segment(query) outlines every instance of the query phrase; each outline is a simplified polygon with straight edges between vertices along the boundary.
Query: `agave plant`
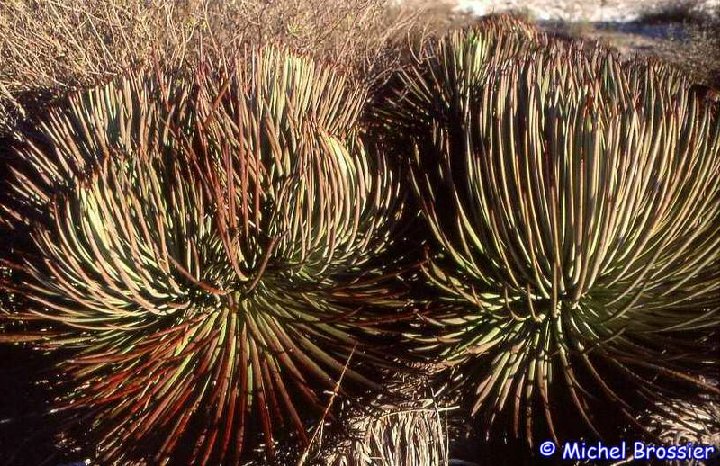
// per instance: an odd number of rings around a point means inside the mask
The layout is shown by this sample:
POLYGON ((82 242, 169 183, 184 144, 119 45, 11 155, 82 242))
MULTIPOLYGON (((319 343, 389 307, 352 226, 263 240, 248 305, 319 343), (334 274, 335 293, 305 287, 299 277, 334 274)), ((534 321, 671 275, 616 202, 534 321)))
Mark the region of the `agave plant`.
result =
POLYGON ((110 152, 144 152, 154 149, 170 150, 174 140, 171 130, 189 129, 189 117, 191 113, 187 107, 191 84, 190 80, 159 71, 145 72, 133 78, 123 79, 70 95, 39 122, 37 127, 18 132, 12 149, 22 157, 8 156, 9 184, 4 193, 2 222, 14 229, 45 218, 48 205, 54 196, 71 191, 77 181, 110 158, 110 152))
POLYGON ((412 133, 415 137, 430 136, 433 127, 440 123, 448 128, 459 126, 473 103, 468 99, 483 86, 491 57, 498 61, 512 56, 526 49, 542 48, 549 39, 529 24, 510 15, 492 15, 485 18, 475 27, 464 30, 456 30, 441 38, 427 41, 411 54, 415 58, 407 67, 393 77, 388 85, 380 89, 378 101, 370 110, 370 124, 382 126, 378 131, 379 136, 408 135, 412 133))
MULTIPOLYGON (((48 220, 33 229, 34 255, 27 254, 20 268, 27 278, 18 288, 32 303, 22 315, 52 327, 54 336, 36 342, 43 348, 77 350, 59 369, 73 379, 73 389, 58 403, 58 409, 81 408, 81 429, 89 425, 101 459, 106 462, 143 458, 153 463, 237 464, 248 442, 261 434, 271 458, 277 432, 293 430, 304 441, 308 411, 323 412, 323 390, 334 390, 339 374, 368 388, 380 386, 363 372, 368 365, 345 366, 354 350, 358 361, 376 360, 367 351, 380 310, 401 305, 390 262, 377 261, 390 244, 390 232, 401 207, 397 197, 398 181, 380 158, 368 156, 354 126, 364 95, 340 73, 283 50, 269 49, 250 53, 223 67, 202 66, 191 87, 162 78, 159 95, 150 96, 140 84, 146 77, 125 78, 75 98, 71 107, 53 112, 41 129, 46 144, 18 149, 39 168, 43 185, 33 179, 18 202, 19 206, 48 205, 48 220)), ((21 223, 33 220, 20 209, 12 209, 21 223)))
POLYGON ((534 440, 539 433, 557 438, 561 424, 573 426, 564 433, 578 437, 578 421, 599 435, 609 433, 603 419, 617 426, 615 414, 622 414, 631 425, 644 405, 656 411, 677 393, 718 392, 718 387, 699 374, 718 365, 718 343, 712 332, 719 324, 720 273, 718 216, 720 212, 720 121, 715 110, 692 93, 688 81, 671 69, 655 63, 623 64, 609 52, 579 44, 546 42, 542 48, 501 32, 473 30, 450 35, 433 46, 440 51, 405 73, 401 84, 383 105, 382 115, 412 160, 412 184, 433 237, 424 273, 439 295, 430 314, 431 333, 415 335, 425 350, 433 351, 454 368, 455 383, 471 392, 467 399, 486 429, 534 440))

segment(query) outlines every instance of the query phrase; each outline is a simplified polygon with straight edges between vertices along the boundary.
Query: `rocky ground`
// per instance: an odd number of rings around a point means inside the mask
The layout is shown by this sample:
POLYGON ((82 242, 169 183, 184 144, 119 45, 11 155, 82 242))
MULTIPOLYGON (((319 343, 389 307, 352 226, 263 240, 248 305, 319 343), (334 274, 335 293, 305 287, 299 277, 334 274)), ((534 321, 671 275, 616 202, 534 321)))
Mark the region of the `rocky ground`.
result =
POLYGON ((717 14, 720 0, 611 0, 589 1, 557 0, 455 0, 448 1, 448 5, 454 5, 455 10, 471 13, 477 15, 513 11, 525 14, 538 21, 593 22, 591 23, 641 21, 649 15, 667 14, 668 12, 704 16, 712 16, 717 14))

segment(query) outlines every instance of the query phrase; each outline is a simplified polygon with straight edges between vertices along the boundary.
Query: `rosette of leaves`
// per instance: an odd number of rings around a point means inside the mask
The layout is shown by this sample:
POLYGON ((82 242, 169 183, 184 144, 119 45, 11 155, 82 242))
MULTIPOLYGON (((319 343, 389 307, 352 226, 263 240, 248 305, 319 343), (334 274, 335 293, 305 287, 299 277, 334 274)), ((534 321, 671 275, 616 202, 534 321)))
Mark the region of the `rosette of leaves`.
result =
POLYGON ((718 216, 720 212, 720 124, 716 110, 691 92, 689 83, 675 71, 654 63, 621 64, 611 53, 578 44, 556 43, 544 48, 527 47, 512 54, 487 54, 476 30, 442 39, 435 48, 444 51, 405 73, 406 88, 383 106, 391 126, 394 115, 400 147, 411 147, 412 183, 432 237, 424 276, 438 295, 427 318, 431 333, 414 335, 424 350, 433 351, 454 369, 454 383, 470 394, 466 398, 487 431, 523 437, 531 444, 538 437, 578 436, 578 424, 597 435, 617 433, 619 424, 646 430, 634 419, 646 407, 670 418, 677 414, 660 407, 680 392, 692 399, 701 392, 718 392, 718 387, 701 375, 717 368, 720 282, 718 216), (485 70, 474 79, 466 72, 479 64, 485 70))
MULTIPOLYGON (((192 94, 184 92, 182 102, 140 105, 122 114, 112 126, 93 129, 112 134, 96 147, 76 142, 71 131, 73 119, 57 116, 56 130, 48 135, 48 147, 33 149, 37 160, 98 160, 91 171, 59 177, 74 188, 49 200, 50 222, 33 230, 35 255, 28 255, 21 267, 27 278, 19 287, 32 303, 23 316, 50 323, 54 336, 35 343, 43 347, 76 349, 77 354, 59 368, 73 380, 74 390, 61 400, 58 409, 81 408, 80 429, 90 425, 89 441, 98 441, 98 456, 105 462, 140 460, 189 464, 235 464, 262 436, 269 458, 273 457, 277 435, 293 431, 302 443, 308 425, 314 425, 342 373, 345 387, 380 388, 361 361, 375 361, 367 345, 377 333, 375 322, 394 316, 379 311, 402 306, 391 262, 374 260, 388 248, 392 226, 401 207, 396 198, 399 183, 379 158, 368 156, 353 127, 364 96, 340 73, 283 50, 270 48, 243 56, 223 66, 204 66, 196 75, 192 94)), ((123 94, 127 80, 119 80, 110 98, 97 99, 72 117, 81 120, 108 111, 107 102, 139 100, 133 92, 123 94)))
POLYGON ((15 230, 32 223, 47 220, 47 206, 55 196, 72 191, 77 181, 110 158, 110 154, 120 152, 131 154, 161 148, 167 151, 176 141, 171 131, 188 131, 192 112, 187 106, 192 83, 185 77, 158 70, 122 79, 69 95, 40 118, 36 126, 16 130, 6 161, 9 174, 3 192, 1 222, 15 230))
POLYGON ((447 36, 426 41, 416 50, 412 52, 410 62, 391 78, 388 84, 379 88, 375 103, 370 109, 369 125, 379 126, 377 137, 394 139, 411 134, 415 137, 430 137, 433 127, 439 124, 449 128, 460 125, 472 104, 467 98, 483 86, 490 61, 506 59, 524 50, 542 47, 548 40, 544 34, 536 30, 532 25, 512 16, 502 14, 485 17, 475 27, 450 32, 447 36))

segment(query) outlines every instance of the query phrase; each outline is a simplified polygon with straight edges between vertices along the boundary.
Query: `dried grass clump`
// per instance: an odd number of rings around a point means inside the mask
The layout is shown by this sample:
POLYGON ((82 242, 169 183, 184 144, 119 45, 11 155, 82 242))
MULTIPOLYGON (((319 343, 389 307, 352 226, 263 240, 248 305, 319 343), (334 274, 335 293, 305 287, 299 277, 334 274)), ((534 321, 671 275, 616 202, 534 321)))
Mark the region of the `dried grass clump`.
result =
MULTIPOLYGON (((656 439, 669 445, 691 442, 695 444, 720 446, 720 400, 716 397, 690 401, 683 399, 670 400, 657 406, 662 415, 656 412, 648 414, 640 419, 642 423, 648 424, 656 439)), ((702 465, 707 463, 694 461, 686 462, 676 461, 669 464, 702 465)))
POLYGON ((375 407, 372 412, 352 418, 347 423, 353 434, 351 439, 335 447, 335 451, 328 454, 323 461, 318 463, 324 466, 439 466, 448 464, 449 441, 447 435, 445 408, 440 408, 435 400, 427 399, 413 402, 404 406, 386 405, 375 407))
MULTIPOLYGON (((646 425, 656 442, 668 445, 677 445, 690 443, 697 445, 714 445, 717 449, 720 445, 720 398, 702 396, 691 399, 683 398, 670 399, 656 405, 654 411, 650 410, 638 417, 638 421, 646 425)), ((717 460, 720 456, 716 455, 708 461, 697 460, 675 461, 668 461, 664 463, 673 466, 709 466, 717 464, 717 460)))

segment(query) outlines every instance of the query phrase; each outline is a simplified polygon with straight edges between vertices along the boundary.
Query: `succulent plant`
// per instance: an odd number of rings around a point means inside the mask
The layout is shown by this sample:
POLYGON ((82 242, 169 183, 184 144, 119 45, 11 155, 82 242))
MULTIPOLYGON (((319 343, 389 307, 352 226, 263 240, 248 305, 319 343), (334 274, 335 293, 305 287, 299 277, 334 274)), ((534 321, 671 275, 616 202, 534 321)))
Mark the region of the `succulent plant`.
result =
POLYGON ((370 125, 382 127, 378 130, 378 135, 392 138, 396 135, 402 136, 411 134, 415 137, 431 136, 433 126, 441 124, 449 128, 459 125, 473 103, 468 99, 482 88, 488 69, 488 61, 496 61, 513 56, 523 50, 541 48, 548 42, 548 38, 529 24, 509 15, 493 15, 482 20, 477 27, 453 31, 438 39, 428 40, 410 54, 413 58, 409 64, 393 77, 387 85, 379 88, 377 101, 370 109, 370 125))
POLYGON ((22 155, 18 157, 8 154, 8 184, 3 193, 1 222, 15 229, 28 224, 47 219, 47 206, 55 196, 72 191, 77 180, 90 173, 107 160, 111 152, 133 153, 154 150, 169 150, 177 136, 170 134, 171 130, 189 129, 191 111, 187 107, 192 84, 189 79, 159 71, 145 72, 135 77, 118 80, 67 96, 33 127, 18 130, 10 150, 22 155))
POLYGON ((454 384, 472 393, 466 398, 485 429, 524 438, 531 444, 540 433, 556 438, 569 423, 567 434, 578 436, 578 421, 598 435, 609 435, 606 413, 623 414, 629 425, 644 430, 635 420, 643 405, 655 410, 676 393, 718 392, 718 387, 699 375, 718 366, 718 342, 712 332, 720 323, 717 312, 719 303, 720 125, 716 110, 690 91, 690 83, 676 72, 656 63, 635 62, 626 64, 600 48, 567 42, 535 41, 490 29, 455 33, 432 46, 439 52, 416 64, 381 104, 380 114, 411 161, 412 185, 433 237, 424 273, 438 295, 427 318, 430 330, 414 335, 423 350, 432 351, 454 368, 454 384))
POLYGON ((58 369, 73 380, 72 389, 56 406, 82 415, 73 432, 77 438, 88 425, 102 462, 144 459, 153 463, 236 464, 258 433, 272 458, 276 434, 285 430, 304 440, 308 413, 324 410, 323 390, 332 390, 352 351, 360 362, 346 369, 344 386, 379 387, 367 362, 380 360, 368 350, 378 320, 391 319, 402 304, 391 261, 378 261, 392 242, 390 233, 402 207, 397 194, 400 184, 379 156, 370 156, 358 139, 355 122, 365 95, 340 73, 281 49, 270 48, 246 54, 221 66, 203 65, 189 86, 168 76, 152 81, 144 75, 119 80, 71 99, 71 107, 53 111, 39 130, 45 144, 21 146, 17 153, 39 167, 15 201, 18 223, 33 223, 30 212, 47 205, 48 218, 31 229, 35 250, 20 265, 26 279, 18 287, 32 305, 20 315, 52 328, 51 335, 34 343, 42 348, 75 350, 58 369), (147 92, 146 82, 163 82, 155 93, 147 92))

